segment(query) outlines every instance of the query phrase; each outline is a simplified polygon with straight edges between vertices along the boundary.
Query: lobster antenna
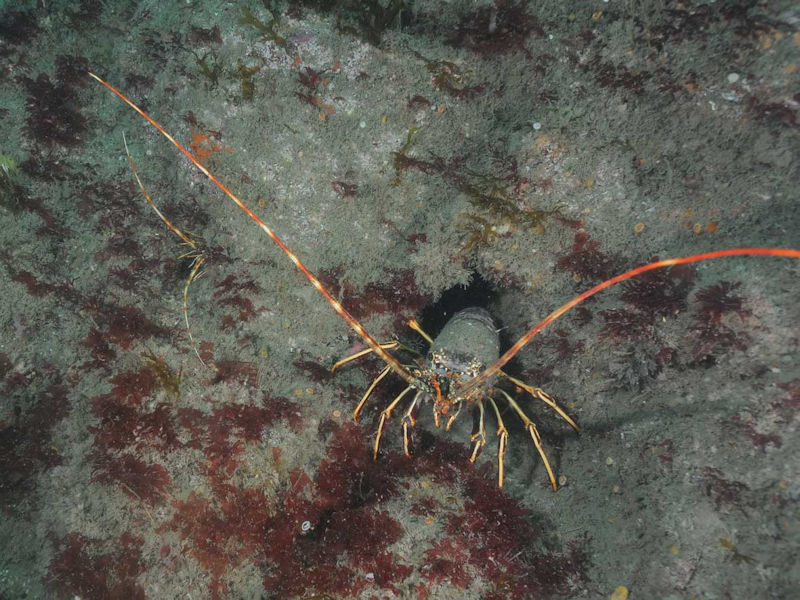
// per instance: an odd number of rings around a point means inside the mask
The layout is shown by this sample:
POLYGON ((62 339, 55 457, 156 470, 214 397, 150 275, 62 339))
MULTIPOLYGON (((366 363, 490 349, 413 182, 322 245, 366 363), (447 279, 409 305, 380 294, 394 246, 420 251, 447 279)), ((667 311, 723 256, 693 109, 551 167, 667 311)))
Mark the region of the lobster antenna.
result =
POLYGON ((514 344, 494 363, 463 387, 459 392, 466 397, 480 390, 485 382, 493 376, 544 328, 568 311, 592 296, 609 287, 648 271, 678 265, 725 257, 743 255, 773 256, 800 259, 800 250, 779 248, 757 248, 737 248, 720 250, 684 257, 661 260, 638 267, 607 280, 582 293, 551 313, 528 331, 514 344))
POLYGON ((319 280, 286 245, 267 224, 263 221, 239 198, 215 176, 190 152, 171 135, 158 123, 121 92, 92 72, 88 72, 89 75, 121 99, 154 127, 191 161, 193 165, 224 193, 271 238, 303 274, 320 294, 324 297, 337 313, 370 347, 382 359, 399 375, 409 384, 413 384, 417 382, 412 374, 387 352, 382 347, 346 309, 332 295, 319 280))

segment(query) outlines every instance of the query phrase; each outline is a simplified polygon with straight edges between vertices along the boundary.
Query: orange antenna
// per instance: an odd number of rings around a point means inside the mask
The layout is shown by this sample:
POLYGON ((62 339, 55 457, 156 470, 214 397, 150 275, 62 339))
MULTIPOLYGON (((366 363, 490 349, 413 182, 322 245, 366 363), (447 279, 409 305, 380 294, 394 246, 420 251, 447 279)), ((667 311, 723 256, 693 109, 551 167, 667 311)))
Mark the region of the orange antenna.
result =
POLYGON ((288 257, 303 274, 320 294, 324 297, 342 319, 369 345, 373 352, 382 358, 389 366, 409 384, 415 384, 417 379, 393 357, 371 336, 366 332, 364 328, 332 295, 319 280, 286 245, 267 224, 263 221, 240 199, 208 170, 205 166, 158 123, 121 92, 92 72, 88 72, 89 75, 116 95, 152 125, 192 162, 206 177, 224 193, 264 231, 270 238, 288 257))
POLYGON ((773 256, 800 259, 800 250, 777 248, 734 248, 704 253, 685 257, 661 260, 638 267, 607 280, 582 293, 548 315, 526 333, 502 355, 499 359, 461 389, 459 393, 466 397, 478 391, 486 381, 494 375, 543 329, 571 309, 597 293, 616 284, 651 270, 719 258, 742 255, 773 256))

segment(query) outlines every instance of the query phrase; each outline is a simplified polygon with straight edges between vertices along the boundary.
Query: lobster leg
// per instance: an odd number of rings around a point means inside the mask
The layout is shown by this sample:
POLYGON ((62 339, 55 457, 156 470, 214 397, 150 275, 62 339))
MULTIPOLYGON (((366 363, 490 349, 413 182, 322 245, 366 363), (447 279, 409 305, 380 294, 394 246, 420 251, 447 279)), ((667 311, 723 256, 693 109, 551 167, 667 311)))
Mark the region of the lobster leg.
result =
POLYGON ((423 397, 424 392, 420 391, 417 391, 412 402, 404 414, 402 420, 404 452, 407 457, 411 458, 410 447, 410 428, 414 427, 416 421, 415 414, 419 400, 423 397))
POLYGON ((477 403, 479 410, 479 421, 477 429, 472 433, 471 440, 474 444, 473 451, 470 458, 470 462, 474 463, 486 441, 485 427, 484 423, 485 411, 482 397, 477 403))
POLYGON ((504 480, 504 458, 506 450, 508 435, 508 431, 505 426, 498 407, 493 398, 487 397, 492 406, 496 415, 497 425, 498 445, 498 487, 502 489, 504 480))
POLYGON ((382 411, 378 427, 374 448, 374 453, 373 457, 376 461, 379 450, 380 442, 386 422, 391 416, 392 412, 400 401, 413 387, 408 386, 392 401, 393 402, 382 411))
POLYGON ((353 413, 354 422, 358 423, 360 413, 366 401, 369 397, 374 389, 381 380, 391 371, 391 367, 387 365, 372 382, 364 394, 353 413))
MULTIPOLYGON (((449 417, 447 422, 445 426, 445 431, 449 431, 453 423, 458 416, 463 405, 463 403, 459 403, 457 407, 455 412, 449 417)), ((479 403, 480 405, 480 400, 479 403)))
MULTIPOLYGON (((335 372, 340 367, 352 361, 374 352, 376 351, 371 347, 339 360, 331 368, 331 373, 335 372)), ((401 344, 397 340, 379 344, 380 348, 385 349, 395 349, 401 344)))
POLYGON ((500 393, 505 397, 509 404, 515 411, 523 422, 525 428, 529 433, 536 448, 542 460, 547 471, 548 477, 554 490, 557 491, 557 483, 552 469, 542 444, 541 437, 533 421, 528 417, 511 396, 501 389, 497 388, 500 393))
POLYGON ((500 373, 516 385, 527 392, 533 397, 542 401, 548 405, 572 427, 576 432, 580 432, 580 427, 576 424, 556 402, 554 398, 545 392, 540 388, 530 386, 520 380, 501 371, 500 373))

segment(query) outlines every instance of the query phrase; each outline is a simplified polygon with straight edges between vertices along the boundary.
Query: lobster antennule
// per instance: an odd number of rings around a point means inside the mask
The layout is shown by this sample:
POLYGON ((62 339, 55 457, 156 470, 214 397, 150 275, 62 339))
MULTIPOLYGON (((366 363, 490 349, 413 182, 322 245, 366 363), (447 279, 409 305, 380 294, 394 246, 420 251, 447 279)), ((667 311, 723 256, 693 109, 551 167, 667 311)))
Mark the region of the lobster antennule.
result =
POLYGON ((482 390, 489 379, 500 371, 505 364, 509 361, 542 330, 565 313, 590 297, 607 288, 645 272, 676 265, 686 264, 724 257, 746 255, 782 257, 800 259, 800 249, 751 247, 749 248, 736 248, 719 250, 690 256, 661 260, 638 267, 616 276, 597 285, 577 296, 547 316, 529 330, 495 362, 462 388, 462 395, 467 396, 474 396, 482 390))
POLYGON ((215 176, 190 152, 171 135, 157 122, 120 91, 92 72, 88 72, 89 75, 121 99, 154 127, 182 153, 218 188, 234 202, 250 219, 254 221, 287 256, 317 290, 328 302, 342 319, 346 321, 359 337, 399 375, 409 384, 414 384, 417 379, 381 346, 323 285, 319 280, 288 247, 267 224, 256 215, 248 206, 215 176))

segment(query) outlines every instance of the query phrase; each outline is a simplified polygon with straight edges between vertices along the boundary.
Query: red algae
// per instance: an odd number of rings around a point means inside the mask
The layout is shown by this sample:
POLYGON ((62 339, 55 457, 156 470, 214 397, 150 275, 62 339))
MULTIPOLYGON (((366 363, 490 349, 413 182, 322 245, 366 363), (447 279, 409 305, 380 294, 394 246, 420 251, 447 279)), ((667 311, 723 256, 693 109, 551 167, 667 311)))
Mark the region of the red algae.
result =
POLYGON ((333 378, 333 374, 329 368, 315 361, 302 359, 292 362, 293 366, 307 375, 310 379, 316 383, 326 383, 333 378))
POLYGON ((197 420, 200 415, 184 413, 182 418, 189 422, 193 421, 193 440, 197 441, 208 461, 209 473, 212 479, 212 485, 221 485, 225 483, 226 478, 232 476, 239 464, 238 457, 243 450, 245 443, 258 444, 261 440, 264 430, 277 421, 285 421, 294 429, 300 428, 301 418, 298 408, 283 397, 270 397, 265 395, 263 407, 250 404, 227 404, 215 409, 211 415, 203 416, 201 421, 197 420))
MULTIPOLYGON (((481 470, 467 472, 469 449, 434 438, 414 461, 393 452, 375 464, 363 443, 362 431, 353 423, 330 429, 325 455, 311 475, 298 468, 290 473, 285 486, 269 497, 261 486, 242 486, 235 478, 246 447, 261 445, 265 429, 279 420, 296 429, 303 425, 297 406, 283 398, 265 397, 260 404, 226 404, 208 413, 190 407, 174 411, 160 404, 151 414, 140 409, 149 378, 142 372, 124 372, 112 377, 113 392, 95 398, 94 409, 102 421, 95 429, 94 481, 115 484, 131 496, 152 504, 164 499, 172 484, 168 472, 157 462, 147 462, 130 452, 152 451, 163 452, 175 447, 196 448, 202 453, 210 487, 208 493, 192 492, 184 499, 170 500, 175 513, 157 532, 173 531, 180 536, 188 553, 209 573, 209 591, 214 599, 228 596, 232 585, 227 579, 230 570, 252 562, 262 568, 264 589, 283 598, 318 593, 353 597, 374 584, 399 594, 415 569, 386 548, 403 538, 404 528, 383 504, 406 493, 400 477, 424 477, 440 485, 457 485, 463 480, 468 499, 462 512, 448 515, 443 537, 424 554, 430 565, 419 572, 430 587, 446 582, 465 589, 477 575, 516 597, 529 593, 557 591, 584 574, 580 553, 542 554, 534 546, 537 535, 523 507, 503 494, 481 470), (520 554, 534 555, 537 561, 519 561, 520 554), (188 434, 177 438, 176 427, 188 434)), ((110 589, 107 581, 76 569, 80 576, 67 584, 78 593, 110 589)), ((78 544, 69 549, 79 563, 85 558, 86 550, 78 544)), ((281 448, 272 448, 276 461, 281 461, 281 448)))
POLYGON ((431 584, 435 585, 449 581, 453 585, 464 590, 475 576, 466 568, 470 557, 467 547, 460 545, 466 540, 459 540, 448 537, 437 541, 433 548, 427 551, 425 555, 426 568, 423 572, 423 577, 431 584))
POLYGON ((39 30, 39 20, 34 10, 5 10, 0 16, 0 35, 8 45, 28 46, 38 34, 39 30))
MULTIPOLYGON (((57 80, 54 84, 47 75, 42 73, 35 80, 26 77, 22 80, 27 92, 26 107, 28 111, 26 134, 36 143, 48 147, 55 145, 72 147, 81 143, 83 134, 86 129, 86 118, 78 111, 79 99, 72 81, 57 80)), ((85 84, 86 77, 81 77, 85 84)))
POLYGON ((113 266, 109 271, 109 280, 114 282, 120 288, 128 292, 134 291, 141 286, 144 279, 144 261, 134 260, 129 262, 127 266, 113 266))
POLYGON ((724 325, 713 324, 698 322, 689 329, 695 341, 692 350, 692 356, 695 363, 710 366, 716 363, 718 355, 731 348, 741 351, 745 350, 750 337, 745 334, 735 332, 732 328, 724 325))
POLYGON ((38 393, 38 399, 26 410, 18 413, 13 423, 0 420, 0 510, 7 511, 14 510, 18 502, 24 498, 33 487, 35 476, 61 463, 61 454, 50 443, 54 428, 69 412, 68 392, 66 387, 56 381, 38 393))
MULTIPOLYGON (((655 317, 664 317, 673 315, 686 309, 686 299, 696 277, 695 269, 690 265, 679 265, 665 269, 655 270, 644 273, 636 278, 622 283, 624 290, 621 296, 622 300, 646 314, 655 317)), ((650 262, 655 262, 660 259, 656 256, 650 262)))
POLYGON ((595 80, 602 87, 627 90, 635 95, 639 95, 643 93, 645 89, 645 84, 652 76, 650 73, 641 71, 632 71, 623 64, 615 64, 603 61, 599 57, 594 60, 590 66, 594 73, 595 80))
POLYGON ((525 45, 529 36, 544 37, 544 31, 537 18, 527 12, 525 5, 503 0, 497 0, 492 6, 484 6, 472 13, 464 15, 449 37, 448 44, 458 48, 464 48, 485 56, 496 54, 504 54, 514 50, 520 51, 530 58, 530 54, 525 45))
POLYGON ((343 269, 339 267, 331 270, 322 271, 319 278, 334 296, 339 296, 342 303, 356 319, 362 319, 377 313, 400 313, 406 311, 411 313, 422 309, 430 303, 430 297, 420 292, 416 284, 413 270, 402 270, 384 269, 385 277, 379 282, 371 282, 358 294, 346 281, 343 287, 337 282, 343 269))
POLYGON ((247 321, 266 309, 264 307, 256 308, 252 300, 244 296, 243 293, 255 294, 259 292, 260 288, 253 279, 238 280, 236 275, 232 274, 216 285, 216 290, 213 296, 219 305, 232 308, 239 311, 233 315, 225 315, 225 324, 231 324, 223 329, 229 329, 241 322, 247 321))
POLYGON ((110 395, 102 395, 92 399, 92 410, 99 419, 99 425, 88 427, 95 437, 94 442, 95 446, 103 451, 131 448, 139 450, 150 448, 166 451, 180 446, 173 424, 173 412, 167 404, 160 403, 148 412, 127 404, 119 402, 110 395))
POLYGON ((776 448, 780 448, 782 444, 782 438, 776 434, 764 433, 757 431, 755 420, 751 417, 742 418, 740 415, 734 415, 728 419, 726 423, 733 427, 737 431, 744 434, 750 441, 754 447, 759 449, 762 452, 766 452, 767 446, 772 446, 776 448))
POLYGON ((107 364, 116 357, 116 353, 110 346, 101 332, 94 327, 91 327, 86 337, 81 343, 81 345, 90 349, 90 354, 93 360, 82 365, 83 370, 100 368, 107 364))
POLYGON ((133 181, 123 181, 111 180, 94 182, 83 186, 78 193, 79 200, 76 205, 79 215, 87 220, 96 218, 93 228, 99 234, 107 235, 110 230, 114 235, 124 238, 131 226, 141 216, 140 199, 133 181))
POLYGON ((770 407, 779 417, 784 422, 790 422, 795 416, 800 408, 800 378, 796 378, 785 383, 778 383, 777 387, 789 393, 788 394, 771 402, 770 407))
POLYGON ((74 288, 71 281, 65 279, 59 283, 53 283, 45 281, 35 275, 31 271, 16 268, 9 255, 5 253, 0 253, 0 261, 4 263, 7 271, 12 281, 24 285, 28 294, 36 298, 40 298, 52 294, 56 294, 61 299, 78 303, 81 299, 80 295, 74 288))
POLYGON ((265 547, 265 552, 279 568, 265 579, 265 587, 288 596, 306 593, 312 590, 328 593, 355 594, 366 585, 366 581, 355 576, 356 571, 370 572, 386 588, 396 590, 394 583, 411 573, 411 566, 402 564, 385 548, 400 538, 403 528, 389 513, 379 508, 382 501, 392 496, 397 491, 395 478, 373 462, 363 447, 358 428, 350 423, 334 433, 329 443, 326 457, 320 464, 315 482, 302 476, 287 494, 281 514, 284 522, 274 531, 276 544, 265 547), (305 576, 291 577, 287 573, 300 573, 307 562, 316 566, 305 576), (302 522, 310 523, 309 533, 303 535, 302 522))
POLYGON ((176 511, 172 519, 161 527, 158 531, 175 530, 182 539, 191 541, 190 553, 211 576, 210 588, 214 599, 224 596, 225 585, 222 580, 227 571, 238 566, 255 554, 266 533, 266 528, 272 517, 268 501, 256 488, 242 489, 235 488, 230 490, 223 503, 214 502, 191 491, 186 501, 176 501, 172 503, 176 511))
POLYGON ((124 349, 129 349, 133 343, 153 336, 166 334, 167 330, 154 324, 140 309, 134 306, 122 306, 110 310, 105 314, 108 318, 108 330, 105 336, 108 340, 124 349))
POLYGON ((99 541, 89 539, 78 533, 73 532, 56 542, 56 553, 50 565, 49 586, 58 598, 68 600, 79 597, 83 600, 145 600, 146 596, 142 588, 136 581, 137 577, 145 571, 141 555, 142 539, 126 533, 117 538, 109 551, 102 554, 99 541))
POLYGON ((13 275, 12 280, 25 286, 28 294, 35 297, 41 297, 52 293, 56 291, 56 286, 45 282, 42 282, 31 273, 28 271, 22 270, 13 275))
POLYGON ((123 371, 111 377, 109 381, 113 384, 111 392, 95 396, 92 400, 92 412, 97 418, 97 423, 87 428, 93 435, 93 449, 89 456, 93 466, 92 481, 119 485, 128 495, 152 503, 163 497, 172 480, 164 466, 154 461, 149 463, 141 459, 141 453, 148 451, 163 454, 182 447, 175 426, 175 414, 170 405, 162 402, 146 409, 143 405, 143 400, 152 396, 158 383, 156 375, 148 366, 135 371, 123 371))
POLYGON ((156 463, 149 464, 131 455, 126 454, 121 457, 113 457, 108 454, 95 453, 92 457, 93 469, 92 482, 111 483, 118 485, 125 493, 134 498, 152 504, 164 499, 166 495, 166 490, 172 483, 169 474, 162 464, 156 463))
POLYGON ((88 427, 94 436, 93 448, 90 457, 93 467, 92 482, 118 484, 126 494, 149 503, 154 503, 164 497, 166 488, 171 484, 171 479, 164 466, 156 462, 148 463, 129 452, 133 451, 137 454, 146 449, 166 452, 181 445, 174 430, 171 410, 164 404, 158 404, 152 412, 143 412, 138 408, 115 399, 111 393, 93 399, 93 410, 100 418, 99 425, 88 427))
POLYGON ((410 110, 414 110, 422 108, 426 108, 431 105, 431 101, 421 95, 417 94, 410 98, 407 103, 407 108, 410 110))
POLYGON ((731 348, 741 351, 745 350, 750 340, 746 334, 737 332, 725 322, 725 316, 731 313, 736 314, 741 321, 752 313, 743 306, 744 299, 732 293, 741 284, 723 281, 699 290, 695 295, 696 305, 694 322, 689 330, 693 338, 692 358, 697 363, 711 365, 715 364, 718 354, 731 348))
POLYGON ((237 382, 241 384, 245 384, 249 383, 253 385, 258 385, 258 369, 257 364, 253 362, 229 360, 216 361, 216 371, 210 383, 216 384, 222 382, 237 382))
MULTIPOLYGON (((212 493, 208 498, 193 493, 184 501, 174 501, 175 515, 160 531, 173 530, 189 543, 188 550, 211 575, 210 589, 214 598, 223 597, 227 592, 226 573, 247 561, 265 565, 264 584, 267 590, 284 598, 314 592, 345 595, 356 593, 366 585, 366 580, 357 576, 358 571, 372 572, 377 582, 391 590, 396 579, 406 577, 412 568, 400 564, 385 548, 400 537, 403 529, 392 516, 378 508, 378 501, 396 490, 391 476, 374 464, 364 450, 356 426, 348 425, 335 432, 328 446, 328 456, 321 462, 315 482, 300 469, 289 475, 291 484, 275 502, 269 500, 260 488, 237 486, 231 479, 232 473, 211 467, 212 493)), ((207 457, 224 459, 220 452, 238 452, 240 447, 227 436, 233 426, 247 438, 254 440, 258 435, 257 428, 247 429, 248 414, 225 411, 208 420, 208 431, 212 438, 203 442, 207 457)), ((197 413, 183 413, 183 420, 200 429, 197 413)))
POLYGON ((704 467, 702 470, 702 477, 706 481, 705 492, 707 496, 713 497, 715 505, 718 510, 724 505, 731 507, 740 507, 742 493, 749 490, 748 486, 743 483, 726 479, 722 471, 713 467, 704 467))
POLYGON ((422 573, 430 584, 436 585, 446 580, 456 587, 465 588, 477 577, 493 583, 495 587, 486 597, 494 599, 509 598, 540 597, 566 592, 578 581, 585 577, 586 557, 577 546, 572 546, 564 553, 542 553, 536 544, 538 533, 528 519, 528 511, 501 491, 479 472, 469 473, 465 486, 466 500, 463 511, 449 515, 445 527, 445 534, 425 556, 431 567, 422 573))
POLYGON ((738 315, 740 319, 750 316, 751 312, 743 307, 743 298, 732 293, 741 286, 741 282, 722 281, 699 290, 694 296, 698 304, 697 309, 698 317, 713 323, 720 323, 724 315, 732 312, 738 315))
POLYGON ((96 253, 97 261, 104 262, 114 258, 127 257, 141 260, 143 257, 142 249, 138 242, 132 236, 132 232, 125 230, 118 230, 116 235, 111 236, 104 248, 96 253))
POLYGON ((143 399, 152 395, 156 384, 156 378, 154 372, 150 369, 145 367, 137 371, 133 371, 129 370, 120 372, 116 375, 110 378, 110 382, 114 385, 111 394, 117 402, 139 405, 143 399))
POLYGON ((169 330, 152 322, 141 309, 132 305, 120 306, 106 302, 105 297, 90 297, 81 301, 82 310, 93 315, 94 326, 82 344, 92 349, 92 354, 95 361, 86 366, 93 367, 102 366, 102 356, 110 354, 108 344, 114 344, 125 350, 129 349, 133 344, 155 336, 165 336, 169 335, 169 330))
POLYGON ((582 340, 574 343, 570 343, 567 331, 559 328, 554 331, 555 335, 544 338, 542 344, 551 348, 554 350, 559 360, 564 360, 583 352, 586 346, 582 340))
POLYGON ((599 312, 604 320, 604 325, 599 334, 600 338, 609 338, 622 341, 645 340, 651 338, 654 333, 654 315, 634 310, 624 309, 612 309, 599 312))
POLYGON ((579 229, 575 234, 571 251, 557 260, 558 269, 569 271, 579 280, 600 281, 610 278, 613 262, 611 258, 600 250, 600 242, 594 239, 583 229, 579 229))

